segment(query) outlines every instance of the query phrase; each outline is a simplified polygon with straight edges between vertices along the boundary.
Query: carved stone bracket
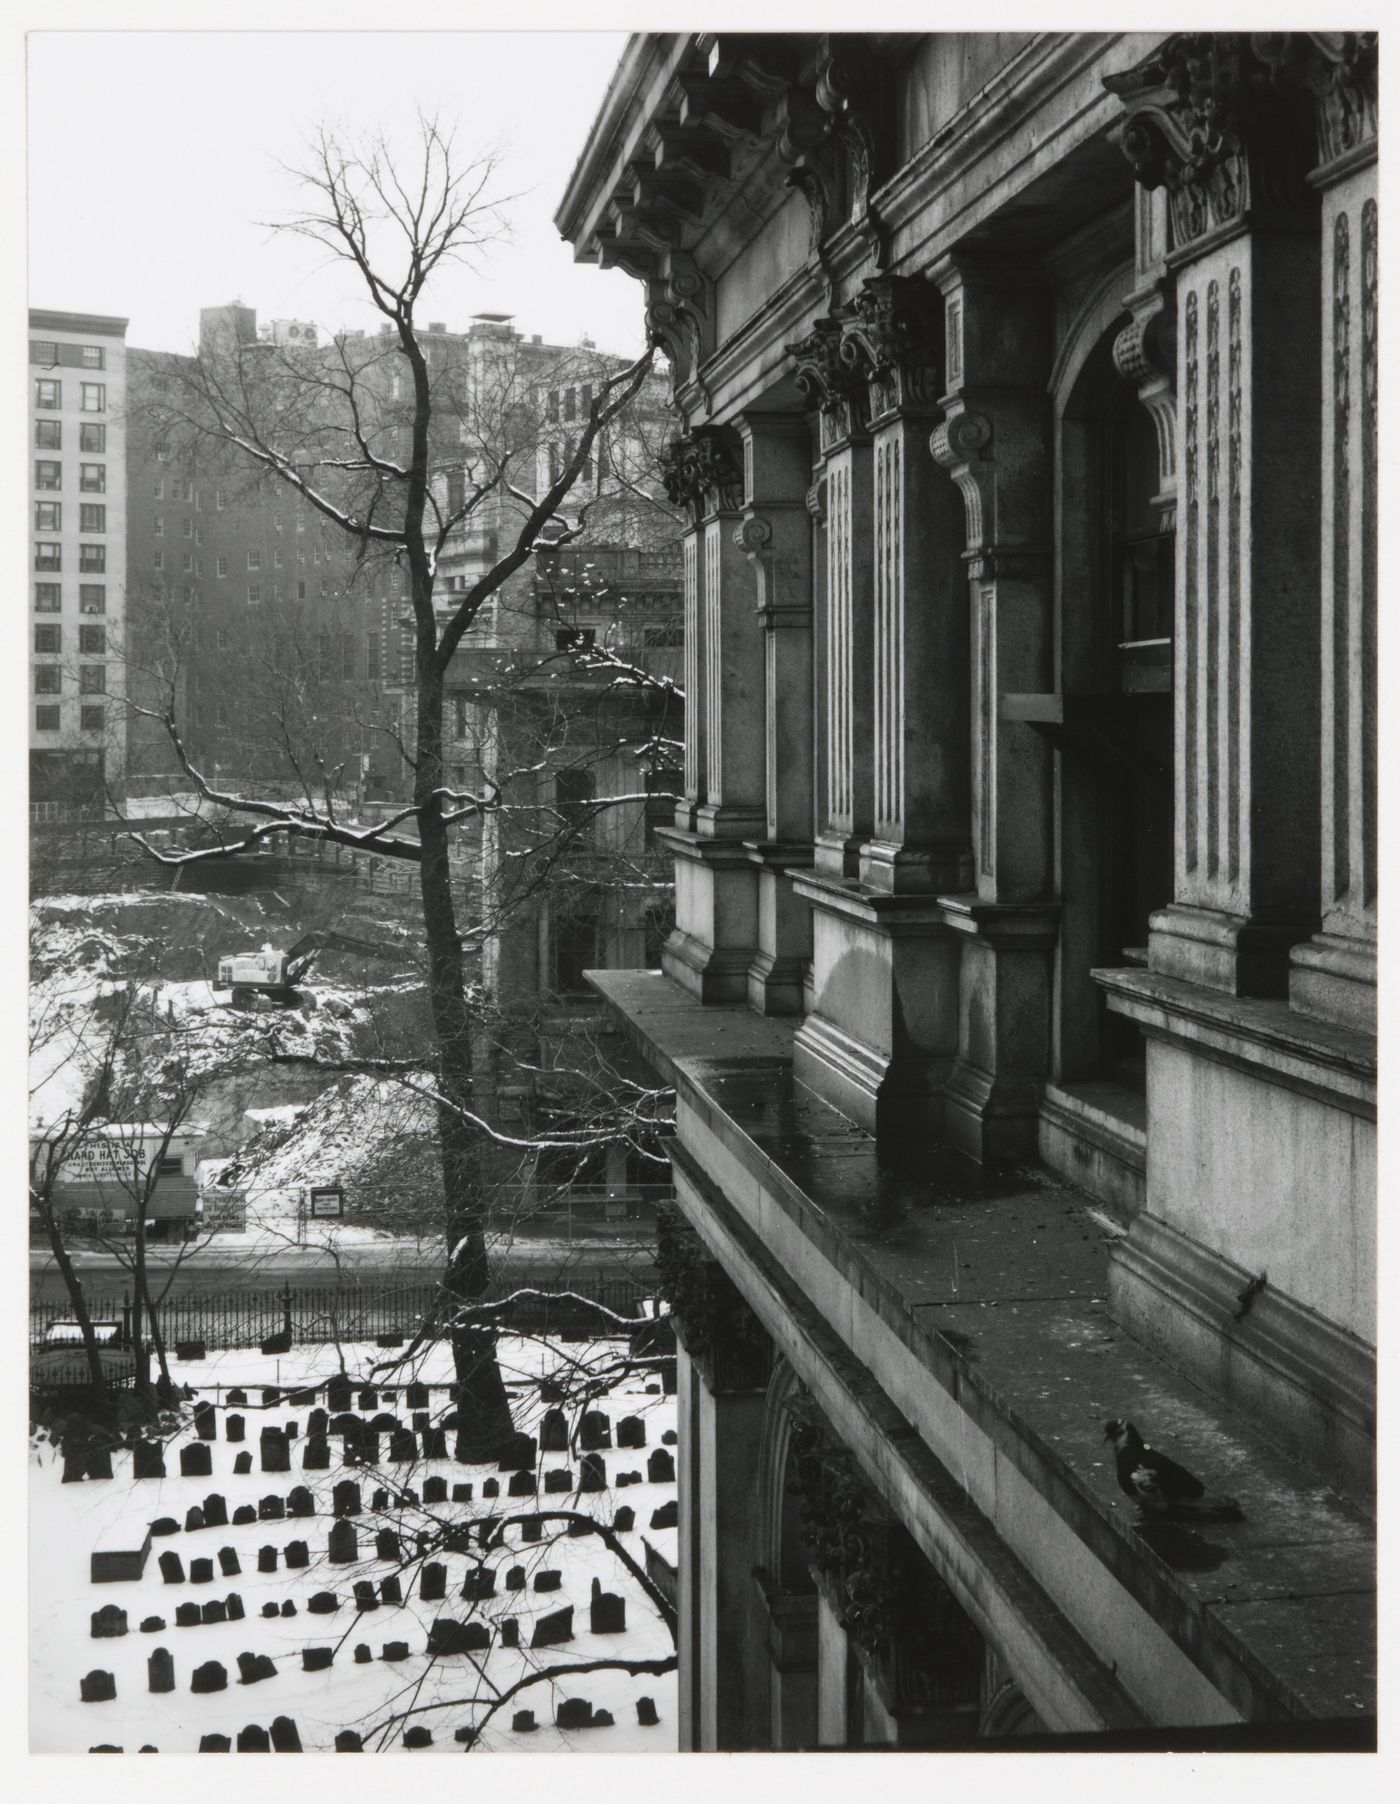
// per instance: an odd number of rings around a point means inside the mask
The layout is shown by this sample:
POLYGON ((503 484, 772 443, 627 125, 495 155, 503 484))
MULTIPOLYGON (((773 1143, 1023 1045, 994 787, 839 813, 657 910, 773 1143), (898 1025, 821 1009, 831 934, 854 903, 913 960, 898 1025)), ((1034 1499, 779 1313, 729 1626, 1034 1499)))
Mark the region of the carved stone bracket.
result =
POLYGON ((713 312, 711 285, 689 253, 672 249, 662 260, 661 274, 647 283, 646 325, 650 341, 660 345, 670 359, 677 388, 694 376, 713 345, 713 312))
POLYGON ((1353 155, 1364 146, 1374 146, 1377 135, 1378 40, 1377 32, 1300 33, 1252 33, 1250 46, 1283 91, 1307 91, 1315 104, 1319 162, 1323 167, 1353 155))
POLYGON ((805 338, 784 348, 795 363, 794 375, 797 388, 809 407, 819 410, 821 425, 821 446, 824 453, 845 439, 864 436, 867 431, 867 383, 851 362, 842 357, 843 320, 833 315, 816 320, 813 330, 805 338))
POLYGON ((1133 70, 1103 78, 1105 86, 1123 99, 1127 112, 1118 136, 1138 181, 1146 188, 1166 187, 1174 248, 1182 250, 1211 234, 1242 225, 1246 213, 1295 211, 1306 196, 1304 179, 1311 154, 1295 108, 1281 91, 1244 33, 1177 33, 1133 70))
POLYGON ((743 502, 743 467, 735 435, 730 428, 706 426, 695 429, 689 436, 671 441, 661 456, 661 474, 667 496, 673 505, 688 507, 695 527, 710 513, 737 511, 743 502))
POLYGON ((1158 462, 1157 501, 1164 511, 1174 511, 1176 486, 1176 319, 1174 295, 1167 283, 1153 282, 1126 298, 1133 317, 1115 339, 1112 356, 1117 372, 1133 386, 1153 422, 1157 440, 1158 462))
POLYGON ((882 275, 864 280, 861 294, 839 312, 842 330, 840 353, 842 360, 869 385, 869 418, 933 407, 943 389, 943 370, 935 322, 941 314, 941 297, 921 278, 882 275))
POLYGON ((966 513, 968 546, 974 552, 983 546, 990 488, 994 479, 992 422, 986 415, 968 408, 964 401, 954 401, 948 416, 930 435, 930 451, 936 463, 950 472, 963 498, 966 513))
POLYGON ((658 1211, 656 1263, 659 1293, 668 1304, 680 1343, 716 1392, 761 1390, 767 1386, 772 1360, 772 1344, 760 1322, 678 1209, 669 1206, 658 1211))

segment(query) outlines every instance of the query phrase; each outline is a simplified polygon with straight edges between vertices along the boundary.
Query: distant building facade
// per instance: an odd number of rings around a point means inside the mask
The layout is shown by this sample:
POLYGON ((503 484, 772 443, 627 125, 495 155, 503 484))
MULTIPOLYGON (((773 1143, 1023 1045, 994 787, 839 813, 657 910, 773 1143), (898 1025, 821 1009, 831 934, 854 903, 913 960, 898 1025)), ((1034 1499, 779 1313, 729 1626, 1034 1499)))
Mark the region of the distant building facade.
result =
POLYGON ((31 566, 29 684, 30 803, 37 822, 102 817, 109 799, 124 794, 126 758, 122 652, 126 577, 126 323, 123 318, 32 309, 29 316, 31 566))
POLYGON ((670 496, 685 507, 686 790, 666 839, 677 861, 677 922, 658 973, 598 975, 619 1025, 678 1093, 677 1203, 664 1276, 681 1335, 681 1742, 695 1748, 986 1742, 1027 1733, 1247 1732, 1288 1719, 1323 1736, 1374 1715, 1376 74, 1374 34, 656 35, 632 38, 556 219, 578 255, 639 279, 687 427, 670 451, 670 496), (1122 1417, 1240 1504, 1205 1524, 1139 1518, 1118 1487, 1103 1420, 1122 1417))

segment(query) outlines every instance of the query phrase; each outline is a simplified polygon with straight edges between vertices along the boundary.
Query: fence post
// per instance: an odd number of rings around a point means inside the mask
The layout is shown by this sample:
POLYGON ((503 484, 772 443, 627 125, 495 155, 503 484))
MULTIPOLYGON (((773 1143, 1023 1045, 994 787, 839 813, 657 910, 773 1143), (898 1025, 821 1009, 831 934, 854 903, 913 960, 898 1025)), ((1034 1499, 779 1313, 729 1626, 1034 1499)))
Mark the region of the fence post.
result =
POLYGON ((292 1334, 292 1320, 291 1291, 289 1282, 285 1282, 283 1293, 283 1333, 289 1336, 292 1334))
POLYGON ((121 1311, 122 1321, 122 1344, 127 1347, 131 1347, 132 1343, 131 1332, 131 1314, 130 1291, 124 1293, 121 1311))

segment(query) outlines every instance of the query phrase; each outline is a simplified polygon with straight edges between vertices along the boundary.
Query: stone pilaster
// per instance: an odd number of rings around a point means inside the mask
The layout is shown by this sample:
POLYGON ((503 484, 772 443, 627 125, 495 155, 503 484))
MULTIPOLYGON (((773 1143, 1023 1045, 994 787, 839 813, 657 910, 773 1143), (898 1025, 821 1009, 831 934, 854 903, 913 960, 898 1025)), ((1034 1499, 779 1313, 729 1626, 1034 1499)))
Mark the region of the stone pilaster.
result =
POLYGON ((1121 141, 1143 186, 1166 190, 1176 288, 1177 384, 1181 429, 1176 612, 1176 833, 1174 902, 1152 918, 1148 957, 1153 971, 1235 994, 1280 995, 1287 985, 1288 951, 1316 920, 1318 905, 1318 724, 1316 476, 1319 458, 1318 214, 1302 177, 1310 157, 1298 131, 1298 108, 1282 97, 1243 34, 1177 34, 1142 66, 1107 83, 1128 105, 1121 141))
POLYGON ((748 970, 749 1003, 764 1014, 801 1013, 804 979, 811 957, 810 906, 795 896, 789 872, 812 864, 813 799, 813 649, 812 534, 806 499, 811 480, 811 436, 802 415, 746 415, 738 422, 744 446, 745 511, 735 538, 753 567, 765 653, 765 837, 748 843, 748 852, 758 871, 758 954, 748 970))
POLYGON ((1030 269, 955 255, 933 272, 944 297, 947 382, 943 420, 930 437, 933 460, 952 476, 964 504, 971 629, 973 895, 945 898, 947 920, 962 935, 960 1028, 957 1060, 944 1097, 944 1135, 981 1160, 1020 1156, 1036 1146, 1039 1087, 1048 1065, 1053 938, 1052 753, 1024 721, 1003 718, 1002 697, 1053 688, 1053 614, 1050 547, 1049 311, 1047 298, 1030 269))

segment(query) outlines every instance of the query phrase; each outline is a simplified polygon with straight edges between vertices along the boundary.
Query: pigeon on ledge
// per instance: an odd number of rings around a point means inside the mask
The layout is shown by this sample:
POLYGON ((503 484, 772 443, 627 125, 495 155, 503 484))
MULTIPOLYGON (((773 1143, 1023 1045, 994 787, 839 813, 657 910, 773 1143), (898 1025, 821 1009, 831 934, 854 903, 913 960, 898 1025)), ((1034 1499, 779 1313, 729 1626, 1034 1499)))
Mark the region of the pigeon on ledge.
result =
POLYGON ((1240 1519, 1243 1513, 1235 1499, 1208 1493, 1202 1482, 1186 1468, 1146 1445, 1133 1423, 1116 1419, 1105 1422, 1104 1436, 1115 1444, 1117 1478, 1121 1490, 1146 1514, 1159 1517, 1222 1519, 1240 1519))

